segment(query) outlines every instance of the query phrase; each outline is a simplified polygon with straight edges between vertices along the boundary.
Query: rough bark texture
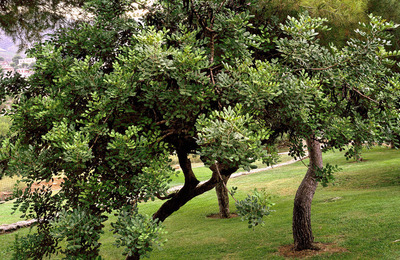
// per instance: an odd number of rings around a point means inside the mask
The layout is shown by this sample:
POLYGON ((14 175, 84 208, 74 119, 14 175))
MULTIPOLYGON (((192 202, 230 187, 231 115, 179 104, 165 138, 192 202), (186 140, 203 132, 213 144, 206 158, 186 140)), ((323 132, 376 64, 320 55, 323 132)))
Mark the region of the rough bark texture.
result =
POLYGON ((230 217, 229 200, 229 193, 226 187, 226 185, 229 179, 229 176, 222 175, 222 180, 217 184, 215 188, 218 200, 219 208, 219 213, 221 218, 228 218, 230 217))
POLYGON ((294 244, 296 250, 313 249, 314 238, 312 233, 311 224, 311 205, 314 194, 318 184, 315 178, 316 176, 316 168, 323 168, 322 153, 320 143, 312 137, 306 140, 307 144, 310 161, 307 172, 297 191, 294 202, 293 217, 293 221, 292 226, 293 230, 294 244))

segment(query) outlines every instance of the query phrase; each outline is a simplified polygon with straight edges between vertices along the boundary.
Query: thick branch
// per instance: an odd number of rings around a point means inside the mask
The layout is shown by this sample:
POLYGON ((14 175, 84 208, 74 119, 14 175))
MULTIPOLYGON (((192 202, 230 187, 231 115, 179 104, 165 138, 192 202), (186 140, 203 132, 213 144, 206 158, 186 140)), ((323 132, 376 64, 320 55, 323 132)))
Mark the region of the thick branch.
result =
POLYGON ((213 171, 211 178, 207 181, 201 184, 194 175, 192 170, 190 161, 187 157, 187 153, 179 153, 178 151, 178 156, 181 167, 185 175, 185 183, 183 187, 170 199, 163 204, 160 208, 153 216, 154 219, 158 219, 159 221, 163 221, 169 216, 173 213, 178 210, 189 201, 195 197, 200 195, 212 189, 217 185, 221 178, 218 176, 221 174, 228 177, 238 169, 236 168, 229 168, 229 166, 221 165, 220 174, 218 172, 215 168, 211 167, 209 168, 213 171))

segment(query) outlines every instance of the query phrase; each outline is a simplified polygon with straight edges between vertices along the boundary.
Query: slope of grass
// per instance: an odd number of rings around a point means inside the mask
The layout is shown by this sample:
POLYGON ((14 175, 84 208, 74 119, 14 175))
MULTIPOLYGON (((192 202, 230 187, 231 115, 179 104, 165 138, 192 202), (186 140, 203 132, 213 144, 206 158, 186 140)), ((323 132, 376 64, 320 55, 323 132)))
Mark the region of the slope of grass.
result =
MULTIPOLYGON (((338 164, 343 169, 335 174, 337 183, 326 188, 318 187, 313 201, 312 216, 313 233, 317 242, 334 243, 338 246, 345 248, 345 252, 331 254, 327 253, 312 257, 309 259, 400 259, 400 220, 399 216, 400 196, 400 151, 379 147, 363 153, 366 162, 358 163, 345 160, 342 153, 331 152, 324 155, 324 163, 338 164)), ((155 250, 151 254, 149 259, 285 259, 277 253, 280 246, 292 243, 291 224, 292 205, 295 192, 307 169, 300 161, 294 164, 262 172, 231 179, 228 185, 240 187, 236 197, 242 199, 256 187, 260 189, 264 188, 272 195, 275 203, 274 212, 265 219, 265 225, 248 230, 246 223, 237 218, 223 220, 206 218, 209 214, 218 212, 218 207, 215 192, 211 191, 192 200, 168 218, 164 224, 168 233, 166 237, 168 241, 161 251, 155 250)), ((111 231, 102 236, 103 247, 100 254, 106 259, 125 259, 121 254, 122 250, 114 247, 111 231)), ((4 250, 11 245, 15 234, 26 233, 26 229, 13 233, 0 236, 0 259, 10 259, 10 251, 4 250)), ((156 211, 162 202, 156 201, 142 205, 141 210, 150 214, 156 211)), ((235 210, 234 204, 231 200, 231 210, 235 210)), ((4 206, 0 205, 0 213, 4 206)), ((107 221, 106 228, 110 227, 107 221)))

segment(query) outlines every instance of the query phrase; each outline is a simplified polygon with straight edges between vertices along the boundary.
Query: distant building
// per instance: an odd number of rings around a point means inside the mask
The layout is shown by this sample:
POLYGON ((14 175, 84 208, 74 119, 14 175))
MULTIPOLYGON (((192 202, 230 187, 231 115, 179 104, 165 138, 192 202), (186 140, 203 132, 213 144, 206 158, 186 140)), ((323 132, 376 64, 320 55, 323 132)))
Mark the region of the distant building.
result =
POLYGON ((30 69, 26 68, 18 68, 20 69, 16 69, 16 72, 20 74, 21 74, 22 77, 28 77, 32 75, 33 74, 35 73, 30 69))
POLYGON ((2 70, 3 74, 7 74, 9 72, 14 73, 14 68, 7 64, 8 65, 1 65, 2 70))

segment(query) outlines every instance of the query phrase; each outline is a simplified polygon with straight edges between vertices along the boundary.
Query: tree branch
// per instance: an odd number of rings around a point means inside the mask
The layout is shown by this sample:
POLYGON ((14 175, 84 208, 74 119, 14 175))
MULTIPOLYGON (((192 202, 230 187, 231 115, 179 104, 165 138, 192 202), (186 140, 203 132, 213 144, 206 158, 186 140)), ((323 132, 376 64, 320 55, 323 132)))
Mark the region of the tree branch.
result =
POLYGON ((353 92, 354 91, 363 97, 377 104, 381 104, 379 102, 363 94, 358 90, 356 88, 352 87, 353 92))
POLYGON ((334 64, 327 67, 321 68, 303 68, 295 69, 294 72, 301 71, 301 70, 305 70, 322 71, 327 70, 337 66, 341 64, 349 61, 351 59, 349 58, 347 59, 342 62, 338 62, 334 64))

